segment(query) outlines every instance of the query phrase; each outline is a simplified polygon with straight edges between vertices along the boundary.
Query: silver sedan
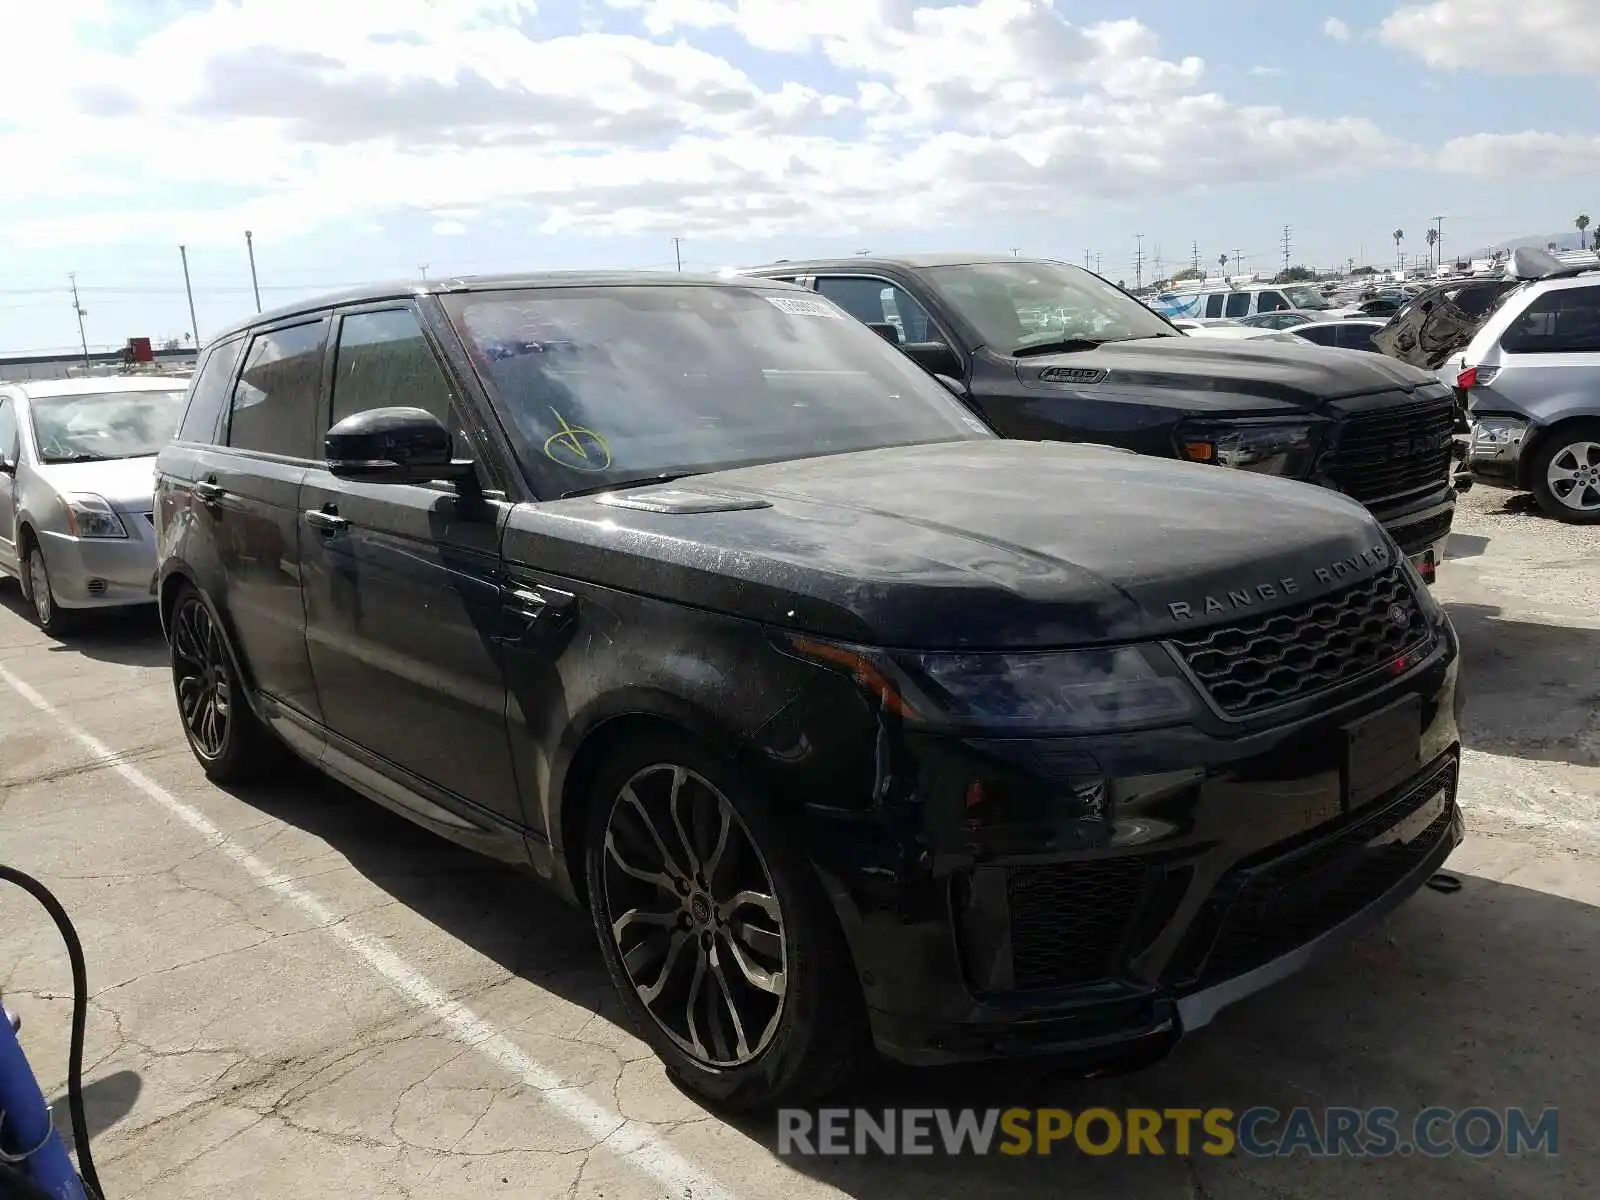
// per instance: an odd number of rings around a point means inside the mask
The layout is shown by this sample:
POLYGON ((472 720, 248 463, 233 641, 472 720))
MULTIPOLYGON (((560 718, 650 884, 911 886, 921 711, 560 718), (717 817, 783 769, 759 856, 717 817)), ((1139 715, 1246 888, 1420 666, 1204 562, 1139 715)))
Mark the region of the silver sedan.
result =
POLYGON ((148 604, 155 560, 152 509, 154 455, 174 436, 182 415, 188 380, 174 377, 121 376, 0 384, 0 575, 16 575, 42 629, 60 635, 81 610, 148 604))

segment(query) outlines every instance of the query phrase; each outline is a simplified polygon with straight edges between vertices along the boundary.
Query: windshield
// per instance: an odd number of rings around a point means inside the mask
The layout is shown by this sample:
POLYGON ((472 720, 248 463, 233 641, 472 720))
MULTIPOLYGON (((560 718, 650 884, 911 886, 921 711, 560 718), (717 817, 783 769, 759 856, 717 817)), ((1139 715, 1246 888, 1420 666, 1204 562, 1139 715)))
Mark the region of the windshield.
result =
POLYGON ((960 314, 976 330, 981 344, 1005 354, 1038 346, 1070 340, 1114 341, 1181 335, 1164 318, 1086 270, 1062 263, 1021 260, 927 268, 919 272, 952 310, 960 314))
POLYGON ((110 392, 34 397, 30 403, 35 446, 40 462, 46 464, 155 456, 175 435, 184 407, 185 391, 130 390, 110 392))
POLYGON ((1327 310, 1334 307, 1321 293, 1319 289, 1305 286, 1286 286, 1281 289, 1293 308, 1312 310, 1327 310))
POLYGON ((673 476, 881 447, 993 437, 936 381, 874 332, 821 297, 765 288, 733 286, 644 285, 479 292, 442 298, 507 421, 528 474, 554 478, 557 495, 659 476, 673 476))

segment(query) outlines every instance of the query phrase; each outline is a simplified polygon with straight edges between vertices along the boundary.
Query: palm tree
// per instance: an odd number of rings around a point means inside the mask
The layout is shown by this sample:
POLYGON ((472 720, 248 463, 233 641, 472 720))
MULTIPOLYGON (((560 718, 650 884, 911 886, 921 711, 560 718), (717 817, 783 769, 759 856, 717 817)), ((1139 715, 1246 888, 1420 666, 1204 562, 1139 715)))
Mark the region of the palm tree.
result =
MULTIPOLYGON (((1426 232, 1425 239, 1430 251, 1430 262, 1433 262, 1433 256, 1432 252, 1438 240, 1439 236, 1438 230, 1433 227, 1429 227, 1426 232)), ((1435 261, 1433 265, 1438 265, 1435 261)))
POLYGON ((1584 234, 1591 223, 1590 218, 1586 213, 1580 213, 1575 219, 1574 223, 1579 233, 1578 245, 1578 249, 1582 249, 1585 241, 1584 234))
POLYGON ((1219 257, 1219 265, 1221 268, 1223 276, 1226 276, 1226 271, 1228 259, 1228 255, 1224 252, 1219 257))
POLYGON ((1397 229, 1391 233, 1396 245, 1397 257, 1402 272, 1404 268, 1404 261, 1403 254, 1401 250, 1401 244, 1405 236, 1403 230, 1397 229))

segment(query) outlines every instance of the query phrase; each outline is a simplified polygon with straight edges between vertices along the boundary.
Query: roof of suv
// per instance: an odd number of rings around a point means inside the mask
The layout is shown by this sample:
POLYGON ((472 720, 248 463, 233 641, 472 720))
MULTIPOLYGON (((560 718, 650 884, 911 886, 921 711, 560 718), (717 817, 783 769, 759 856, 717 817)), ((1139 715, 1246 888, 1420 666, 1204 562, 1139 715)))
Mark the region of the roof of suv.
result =
MULTIPOLYGON (((559 271, 450 276, 434 280, 413 280, 377 283, 317 296, 269 310, 233 324, 217 332, 209 341, 215 342, 256 327, 301 314, 332 308, 416 296, 498 290, 598 286, 747 286, 753 281, 741 276, 697 274, 664 271, 618 270, 614 271, 559 271)), ((761 280, 762 287, 785 288, 793 286, 777 281, 761 280)))
POLYGON ((817 269, 837 269, 845 264, 853 268, 877 269, 895 268, 912 270, 931 267, 973 265, 997 263, 1034 263, 1059 261, 1040 257, 1021 258, 1008 254, 975 252, 971 253, 933 253, 892 256, 856 255, 817 259, 789 260, 742 268, 739 274, 798 274, 817 269))

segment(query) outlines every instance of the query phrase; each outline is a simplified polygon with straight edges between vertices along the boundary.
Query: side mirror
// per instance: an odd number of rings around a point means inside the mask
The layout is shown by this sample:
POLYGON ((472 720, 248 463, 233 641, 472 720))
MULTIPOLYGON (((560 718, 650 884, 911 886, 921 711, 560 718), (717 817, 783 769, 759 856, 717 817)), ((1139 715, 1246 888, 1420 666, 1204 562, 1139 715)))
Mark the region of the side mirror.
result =
POLYGON ((901 343, 900 331, 898 327, 891 323, 868 323, 868 327, 891 345, 899 347, 901 343))
POLYGON ((948 390, 958 398, 965 400, 968 394, 966 387, 959 381, 945 374, 935 374, 934 378, 948 390))
POLYGON ((8 455, 0 455, 0 475, 14 476, 16 469, 16 464, 8 455))
POLYGON ((329 429, 324 440, 328 470, 338 478, 379 482, 414 483, 475 478, 473 461, 454 458, 451 434, 432 414, 420 408, 399 407, 370 410, 347 417, 329 429))

